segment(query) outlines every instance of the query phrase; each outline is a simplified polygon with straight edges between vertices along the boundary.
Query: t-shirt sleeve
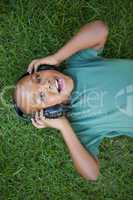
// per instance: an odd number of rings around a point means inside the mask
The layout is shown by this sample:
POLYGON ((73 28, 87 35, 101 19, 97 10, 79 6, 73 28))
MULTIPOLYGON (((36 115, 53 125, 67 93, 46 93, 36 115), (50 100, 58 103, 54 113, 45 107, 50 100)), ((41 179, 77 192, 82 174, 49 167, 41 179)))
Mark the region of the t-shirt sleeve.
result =
POLYGON ((93 48, 89 48, 82 50, 76 53, 67 59, 66 64, 69 65, 76 65, 80 63, 87 62, 92 61, 90 60, 95 60, 100 58, 103 51, 103 48, 97 49, 97 50, 93 48))
POLYGON ((93 157, 98 158, 99 152, 99 148, 102 141, 104 137, 104 136, 103 132, 99 132, 95 127, 91 127, 89 124, 89 119, 88 117, 87 122, 84 118, 83 120, 72 118, 74 117, 69 117, 69 120, 74 131, 74 132, 77 136, 79 140, 82 145, 93 157))
POLYGON ((102 140, 98 139, 100 140, 94 141, 91 143, 91 142, 85 145, 86 150, 90 153, 92 153, 90 154, 96 158, 98 158, 99 152, 99 147, 102 140))

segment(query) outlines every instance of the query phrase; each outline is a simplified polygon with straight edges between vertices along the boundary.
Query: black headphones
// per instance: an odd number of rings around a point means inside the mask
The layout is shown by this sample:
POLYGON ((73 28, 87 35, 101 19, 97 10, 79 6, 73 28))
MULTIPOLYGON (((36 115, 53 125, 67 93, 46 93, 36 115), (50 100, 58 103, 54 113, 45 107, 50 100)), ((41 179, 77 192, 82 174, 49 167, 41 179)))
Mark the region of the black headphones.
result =
MULTIPOLYGON (((51 118, 49 119, 54 118, 52 119, 57 118, 63 116, 68 115, 71 109, 70 102, 69 100, 67 104, 57 104, 53 106, 43 109, 43 115, 47 118, 51 118)), ((26 114, 22 112, 22 111, 17 105, 14 99, 13 98, 13 102, 14 108, 18 116, 27 121, 31 121, 31 115, 26 114)), ((55 70, 61 72, 61 69, 59 70, 60 69, 52 65, 39 65, 37 71, 51 70, 55 70)), ((24 77, 30 74, 28 72, 24 74, 17 80, 17 82, 24 77)), ((33 115, 32 117, 34 117, 33 115)), ((33 71, 32 72, 33 74, 33 71)))

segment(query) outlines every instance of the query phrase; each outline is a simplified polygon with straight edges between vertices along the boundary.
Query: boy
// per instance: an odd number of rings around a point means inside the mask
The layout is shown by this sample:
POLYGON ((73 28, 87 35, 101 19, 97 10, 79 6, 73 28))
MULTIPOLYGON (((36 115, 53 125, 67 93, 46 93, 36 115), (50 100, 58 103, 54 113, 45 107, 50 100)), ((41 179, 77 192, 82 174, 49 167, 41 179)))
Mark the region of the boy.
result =
POLYGON ((29 66, 28 71, 30 74, 20 80, 17 85, 15 92, 15 99, 18 106, 23 112, 28 113, 36 112, 35 117, 32 121, 33 125, 38 128, 52 127, 59 129, 69 150, 76 169, 85 179, 95 181, 99 174, 98 148, 101 142, 104 137, 111 137, 123 135, 133 136, 133 95, 126 99, 122 92, 126 90, 133 92, 133 60, 111 59, 105 59, 99 55, 105 44, 108 34, 108 29, 104 22, 100 21, 94 21, 82 27, 80 31, 63 47, 54 54, 45 58, 33 60, 29 66), (71 99, 72 111, 68 118, 64 117, 61 117, 57 119, 48 119, 43 117, 42 109, 56 104, 69 101, 71 99), (67 59, 67 66, 64 70, 64 74, 53 70, 49 70, 41 72, 36 72, 38 65, 45 64, 54 65, 58 68, 61 62, 67 59), (34 68, 35 72, 31 73, 34 68))

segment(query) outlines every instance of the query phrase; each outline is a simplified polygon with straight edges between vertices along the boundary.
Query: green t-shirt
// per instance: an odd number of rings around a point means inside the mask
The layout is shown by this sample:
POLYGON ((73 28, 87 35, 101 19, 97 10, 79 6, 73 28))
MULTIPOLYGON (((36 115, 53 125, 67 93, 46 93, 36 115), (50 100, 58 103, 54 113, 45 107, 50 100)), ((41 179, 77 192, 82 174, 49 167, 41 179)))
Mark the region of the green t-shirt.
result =
POLYGON ((132 136, 133 138, 133 60, 127 59, 110 59, 104 58, 100 55, 103 50, 88 49, 79 52, 69 58, 66 63, 67 67, 62 71, 67 75, 71 76, 74 81, 74 88, 70 97, 72 110, 68 116, 70 122, 76 134, 85 148, 94 156, 97 157, 99 152, 99 146, 101 142, 104 137, 111 137, 123 135, 132 136))

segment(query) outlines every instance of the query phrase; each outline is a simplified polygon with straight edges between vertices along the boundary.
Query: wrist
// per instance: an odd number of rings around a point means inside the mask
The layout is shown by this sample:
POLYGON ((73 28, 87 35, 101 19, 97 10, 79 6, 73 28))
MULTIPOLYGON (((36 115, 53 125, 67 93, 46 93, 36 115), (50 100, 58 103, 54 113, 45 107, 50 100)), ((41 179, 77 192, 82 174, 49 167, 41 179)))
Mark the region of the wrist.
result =
POLYGON ((67 118, 64 118, 62 122, 62 125, 60 126, 60 130, 63 135, 64 131, 65 133, 66 131, 70 126, 70 124, 67 118))
POLYGON ((65 45, 54 54, 54 55, 58 61, 60 63, 69 58, 72 54, 76 53, 75 45, 74 45, 70 43, 69 45, 69 43, 65 45))
POLYGON ((61 61, 62 62, 64 61, 62 60, 59 52, 58 51, 54 54, 53 55, 53 56, 57 63, 57 65, 60 65, 61 61))

